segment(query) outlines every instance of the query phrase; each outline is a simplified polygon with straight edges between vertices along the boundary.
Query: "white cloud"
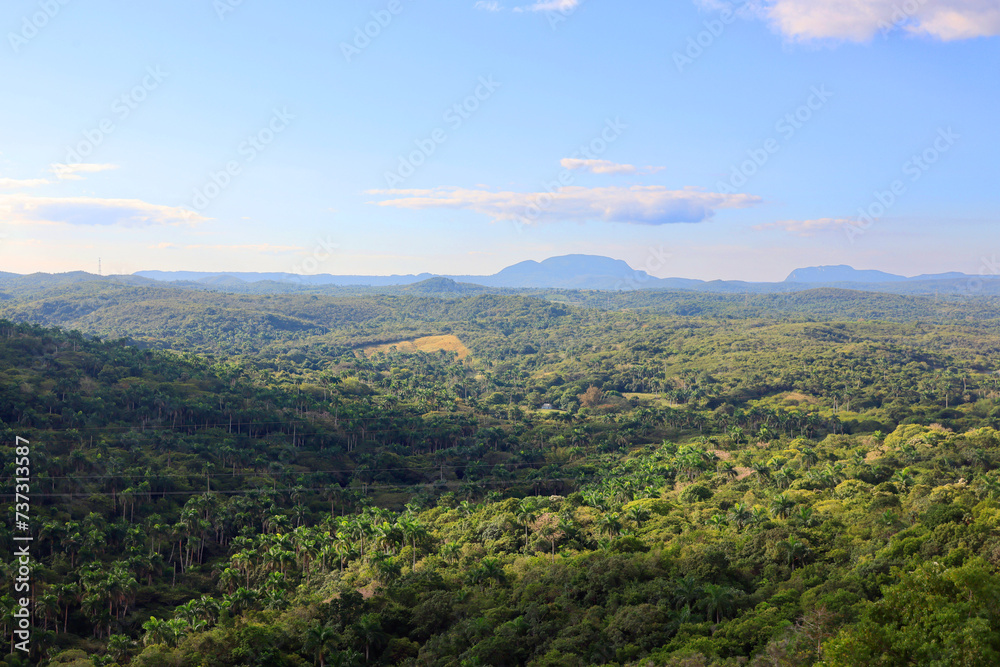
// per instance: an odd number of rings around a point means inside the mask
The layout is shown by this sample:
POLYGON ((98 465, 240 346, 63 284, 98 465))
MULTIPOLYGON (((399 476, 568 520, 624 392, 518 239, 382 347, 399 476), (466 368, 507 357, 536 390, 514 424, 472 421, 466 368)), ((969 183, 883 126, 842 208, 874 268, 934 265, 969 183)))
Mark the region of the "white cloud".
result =
POLYGON ((583 0, 544 0, 525 7, 514 7, 513 12, 559 12, 565 15, 575 11, 577 7, 581 4, 583 0))
POLYGON ((109 164, 77 163, 78 164, 64 164, 59 163, 51 165, 50 169, 56 176, 59 180, 83 180, 84 177, 80 175, 110 170, 119 169, 119 165, 109 164))
POLYGON ((582 0, 546 0, 548 1, 539 2, 527 7, 527 11, 553 11, 568 12, 576 9, 581 4, 582 0))
POLYGON ((495 1, 479 0, 474 4, 474 9, 491 12, 497 12, 503 9, 502 3, 495 1))
POLYGON ((49 184, 51 182, 46 179, 22 179, 0 178, 0 189, 17 189, 37 187, 49 184))
POLYGON ((564 168, 572 170, 584 170, 594 174, 634 174, 640 171, 644 173, 655 173, 664 169, 664 167, 645 166, 640 169, 634 165, 615 163, 607 160, 591 159, 563 158, 560 163, 564 168))
POLYGON ((594 220, 638 224, 658 225, 676 223, 701 222, 714 216, 717 209, 749 207, 762 201, 759 197, 741 194, 731 195, 707 192, 698 189, 670 190, 662 186, 646 186, 587 188, 574 186, 559 189, 551 193, 541 192, 524 193, 454 188, 395 190, 374 190, 367 193, 385 197, 376 205, 410 209, 456 209, 469 210, 489 216, 495 220, 508 220, 529 223, 594 220))
POLYGON ((843 227, 856 224, 856 220, 849 218, 824 218, 809 220, 787 220, 757 225, 753 228, 760 231, 774 229, 779 229, 796 235, 809 237, 820 231, 837 230, 842 229, 843 227))
POLYGON ((634 174, 637 170, 635 166, 627 164, 620 164, 605 160, 593 159, 584 159, 566 158, 561 161, 561 165, 565 168, 572 170, 585 170, 595 174, 634 174))
POLYGON ((1000 4, 995 0, 849 0, 765 0, 758 10, 784 35, 798 41, 831 39, 861 42, 870 40, 878 33, 886 34, 898 28, 911 33, 931 36, 946 41, 1000 35, 1000 4))
POLYGON ((209 219, 188 209, 153 204, 133 199, 108 199, 81 197, 37 197, 20 195, 0 195, 0 216, 12 223, 24 225, 47 224, 65 224, 77 226, 109 226, 132 227, 173 226, 203 222, 209 219))

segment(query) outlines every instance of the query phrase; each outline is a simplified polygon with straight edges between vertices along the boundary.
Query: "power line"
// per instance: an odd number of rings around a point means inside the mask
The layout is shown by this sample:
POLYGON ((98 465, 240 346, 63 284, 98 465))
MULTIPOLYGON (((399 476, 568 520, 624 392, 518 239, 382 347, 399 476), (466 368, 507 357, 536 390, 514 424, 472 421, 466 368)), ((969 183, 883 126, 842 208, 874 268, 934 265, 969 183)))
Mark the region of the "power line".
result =
MULTIPOLYGON (((250 489, 218 490, 162 491, 150 492, 152 496, 183 495, 204 495, 208 494, 233 495, 264 493, 320 492, 329 490, 325 487, 313 487, 263 488, 250 489)), ((485 482, 480 485, 486 488, 521 486, 548 483, 577 483, 581 480, 568 478, 548 478, 535 480, 500 480, 493 482, 485 482)), ((440 482, 431 482, 406 486, 382 484, 366 484, 346 488, 350 490, 366 491, 375 490, 392 490, 416 493, 413 489, 425 487, 428 491, 440 486, 440 482)), ((32 493, 31 498, 85 498, 97 495, 109 495, 105 493, 93 493, 80 492, 76 493, 32 493)), ((13 498, 16 494, 0 494, 1 498, 13 498)), ((446 481, 444 486, 454 486, 456 481, 446 481)))
MULTIPOLYGON (((190 473, 171 474, 131 475, 95 475, 35 476, 35 481, 64 480, 147 480, 182 478, 194 478, 199 480, 212 479, 224 480, 228 478, 261 476, 265 475, 282 476, 298 476, 328 474, 344 474, 357 472, 357 468, 351 469, 304 471, 272 471, 262 472, 218 473, 213 475, 194 472, 190 473)), ((372 473, 389 472, 408 472, 437 471, 443 469, 452 469, 467 468, 476 463, 469 464, 447 464, 426 466, 370 469, 372 473)), ((541 468, 550 465, 559 465, 555 463, 534 462, 509 464, 505 463, 483 464, 488 468, 502 466, 511 471, 522 469, 541 468)))

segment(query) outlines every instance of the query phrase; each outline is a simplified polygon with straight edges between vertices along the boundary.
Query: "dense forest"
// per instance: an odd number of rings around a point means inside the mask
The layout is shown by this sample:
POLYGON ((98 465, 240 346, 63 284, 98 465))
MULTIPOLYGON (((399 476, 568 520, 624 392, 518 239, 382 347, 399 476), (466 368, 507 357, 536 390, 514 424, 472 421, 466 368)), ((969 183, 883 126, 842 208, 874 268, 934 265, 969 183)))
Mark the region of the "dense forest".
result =
MULTIPOLYGON (((18 549, 14 496, 19 438, 30 442, 31 654, 14 647, 18 593, 9 585, 2 599, 9 665, 448 665, 1000 665, 1000 337, 993 297, 951 299, 829 290, 783 295, 552 292, 535 294, 459 293, 255 294, 100 281, 11 290, 0 309, 0 425, 9 517, 0 530, 5 555, 18 549)), ((18 559, 4 556, 5 578, 16 580, 18 559)))

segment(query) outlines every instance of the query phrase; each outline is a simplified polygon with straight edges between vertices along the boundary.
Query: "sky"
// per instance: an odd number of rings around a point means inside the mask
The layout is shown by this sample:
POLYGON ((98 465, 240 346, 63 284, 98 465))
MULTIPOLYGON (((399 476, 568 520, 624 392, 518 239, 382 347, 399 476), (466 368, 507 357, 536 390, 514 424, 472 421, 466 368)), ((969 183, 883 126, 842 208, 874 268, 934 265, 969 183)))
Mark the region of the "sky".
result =
POLYGON ((910 275, 951 271, 1000 274, 1000 166, 1000 4, 995 0, 691 0, 611 2, 604 0, 363 0, 333 3, 296 0, 149 0, 136 4, 101 0, 5 0, 0 18, 0 270, 18 273, 84 271, 120 274, 146 270, 241 271, 385 275, 410 273, 491 274, 519 261, 576 253, 611 256, 658 277, 779 281, 797 267, 843 264, 910 275))

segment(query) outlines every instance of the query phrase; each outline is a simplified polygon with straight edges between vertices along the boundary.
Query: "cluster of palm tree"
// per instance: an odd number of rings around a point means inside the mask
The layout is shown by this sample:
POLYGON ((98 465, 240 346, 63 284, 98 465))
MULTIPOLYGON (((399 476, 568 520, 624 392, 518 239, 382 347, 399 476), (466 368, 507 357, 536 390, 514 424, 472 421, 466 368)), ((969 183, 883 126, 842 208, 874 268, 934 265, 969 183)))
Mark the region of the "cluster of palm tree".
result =
POLYGON ((744 595, 742 591, 733 587, 715 583, 705 584, 692 575, 686 575, 674 580, 673 585, 674 594, 673 601, 675 610, 674 619, 676 624, 690 621, 693 609, 699 609, 705 612, 707 621, 713 621, 717 624, 734 611, 744 595))
POLYGON ((298 579, 308 583, 315 574, 335 570, 342 571, 352 559, 359 559, 374 563, 400 555, 404 548, 410 548, 410 568, 415 567, 418 556, 429 536, 426 526, 417 518, 414 507, 398 514, 382 508, 368 507, 359 514, 328 519, 318 526, 301 525, 284 533, 280 529, 252 537, 239 536, 232 540, 233 554, 219 576, 219 589, 231 595, 242 589, 278 589, 298 579))
POLYGON ((138 588, 138 583, 131 568, 124 562, 113 562, 108 569, 96 564, 90 564, 83 569, 80 577, 81 589, 80 596, 83 611, 92 624, 94 634, 99 638, 111 634, 112 619, 119 621, 123 619, 134 602, 138 588))

